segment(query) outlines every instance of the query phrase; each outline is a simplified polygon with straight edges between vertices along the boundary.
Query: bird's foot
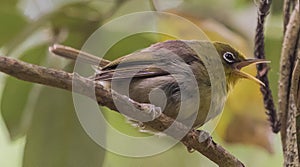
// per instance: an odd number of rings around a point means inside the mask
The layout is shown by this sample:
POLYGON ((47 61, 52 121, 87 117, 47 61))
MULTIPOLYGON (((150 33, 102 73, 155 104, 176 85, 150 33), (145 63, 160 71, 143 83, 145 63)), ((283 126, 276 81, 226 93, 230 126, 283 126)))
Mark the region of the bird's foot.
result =
POLYGON ((143 104, 143 106, 147 108, 145 111, 148 115, 149 114, 151 120, 148 121, 151 121, 155 119, 161 115, 162 113, 162 111, 160 107, 156 107, 155 105, 151 104, 143 104))

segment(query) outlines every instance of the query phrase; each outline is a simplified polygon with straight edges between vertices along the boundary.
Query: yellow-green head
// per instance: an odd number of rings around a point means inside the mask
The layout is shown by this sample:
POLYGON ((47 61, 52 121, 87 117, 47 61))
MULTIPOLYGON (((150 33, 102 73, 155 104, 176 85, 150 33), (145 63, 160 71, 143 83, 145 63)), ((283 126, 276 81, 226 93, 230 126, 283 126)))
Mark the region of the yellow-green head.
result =
POLYGON ((251 64, 268 63, 270 62, 263 59, 248 59, 242 54, 238 51, 229 45, 225 43, 217 42, 213 42, 214 45, 221 58, 225 73, 227 85, 227 90, 231 90, 229 89, 234 86, 239 79, 244 78, 249 79, 259 84, 264 85, 264 83, 259 80, 251 75, 241 71, 242 68, 251 64))

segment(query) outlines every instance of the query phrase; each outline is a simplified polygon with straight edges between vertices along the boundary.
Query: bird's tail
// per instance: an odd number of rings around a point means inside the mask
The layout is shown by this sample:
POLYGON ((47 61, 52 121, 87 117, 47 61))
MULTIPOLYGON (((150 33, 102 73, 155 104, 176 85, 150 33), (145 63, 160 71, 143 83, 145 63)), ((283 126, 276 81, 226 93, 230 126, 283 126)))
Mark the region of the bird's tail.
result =
POLYGON ((62 57, 74 60, 77 60, 83 63, 94 65, 102 67, 111 62, 107 60, 106 60, 85 52, 75 49, 71 47, 61 45, 57 44, 53 44, 55 45, 49 47, 49 51, 54 54, 62 57))

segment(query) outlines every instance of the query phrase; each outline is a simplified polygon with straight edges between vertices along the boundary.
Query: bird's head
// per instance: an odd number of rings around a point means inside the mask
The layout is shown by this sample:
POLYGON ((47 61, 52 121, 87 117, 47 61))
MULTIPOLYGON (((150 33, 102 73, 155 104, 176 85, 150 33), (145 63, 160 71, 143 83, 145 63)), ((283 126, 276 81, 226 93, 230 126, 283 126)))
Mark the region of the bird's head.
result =
POLYGON ((229 89, 234 86, 239 79, 244 78, 251 80, 259 84, 263 85, 265 84, 258 79, 249 74, 242 71, 240 70, 244 67, 253 64, 265 63, 269 63, 270 62, 263 59, 248 59, 242 54, 238 51, 229 45, 225 43, 217 42, 213 43, 220 57, 221 58, 225 73, 227 85, 228 90, 229 89))

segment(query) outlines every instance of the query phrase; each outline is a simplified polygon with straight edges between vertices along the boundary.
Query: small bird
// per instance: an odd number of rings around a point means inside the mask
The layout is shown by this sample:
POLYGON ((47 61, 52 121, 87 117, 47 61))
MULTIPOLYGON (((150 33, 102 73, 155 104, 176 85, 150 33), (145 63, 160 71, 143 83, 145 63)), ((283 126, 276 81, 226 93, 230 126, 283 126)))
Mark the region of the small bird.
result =
MULTIPOLYGON (((151 103, 161 108, 164 114, 177 120, 193 128, 197 128, 216 116, 221 112, 228 93, 239 80, 243 78, 249 79, 259 84, 264 85, 260 80, 242 71, 242 68, 251 64, 268 63, 268 61, 261 59, 248 59, 238 51, 226 43, 190 40, 171 40, 154 44, 149 47, 119 58, 111 62, 105 60, 100 63, 100 59, 84 53, 82 60, 90 64, 99 64, 103 67, 97 67, 95 75, 90 77, 107 87, 127 96, 136 101, 142 103, 151 103), (216 89, 213 90, 214 85, 216 89)), ((70 56, 62 51, 58 51, 63 47, 59 47, 55 45, 49 49, 54 53, 68 58, 77 59, 75 52, 70 56)))

